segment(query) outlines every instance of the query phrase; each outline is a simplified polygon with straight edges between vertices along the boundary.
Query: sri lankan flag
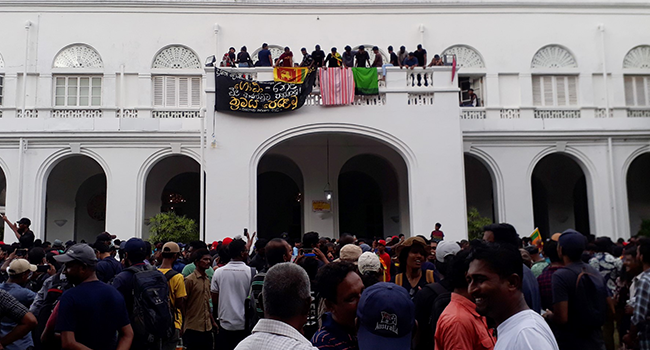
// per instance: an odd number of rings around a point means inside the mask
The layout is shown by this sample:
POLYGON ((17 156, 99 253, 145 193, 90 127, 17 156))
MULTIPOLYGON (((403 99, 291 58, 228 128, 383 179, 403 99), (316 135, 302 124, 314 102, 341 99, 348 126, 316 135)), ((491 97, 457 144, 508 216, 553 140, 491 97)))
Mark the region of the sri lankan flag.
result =
POLYGON ((305 80, 309 72, 309 67, 274 67, 274 81, 281 82, 298 84, 302 84, 305 80))
POLYGON ((531 240, 531 244, 538 247, 542 246, 542 238, 538 228, 535 228, 535 229, 530 236, 531 240))

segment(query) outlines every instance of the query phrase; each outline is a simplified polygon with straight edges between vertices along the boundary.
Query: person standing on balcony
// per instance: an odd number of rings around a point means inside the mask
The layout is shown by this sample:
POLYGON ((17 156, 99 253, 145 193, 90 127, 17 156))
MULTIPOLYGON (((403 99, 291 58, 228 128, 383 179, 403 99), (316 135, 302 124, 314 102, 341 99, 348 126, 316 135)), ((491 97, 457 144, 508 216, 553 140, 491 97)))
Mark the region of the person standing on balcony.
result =
POLYGON ((258 61, 257 65, 260 66, 264 66, 268 67, 273 66, 272 54, 268 48, 268 44, 267 43, 263 43, 262 48, 263 49, 258 52, 258 61))
POLYGON ((249 54, 247 50, 246 46, 242 46, 241 50, 237 57, 236 63, 238 63, 240 68, 248 67, 252 67, 253 63, 249 54))
POLYGON ((444 64, 444 63, 441 58, 438 54, 435 54, 432 60, 428 66, 428 67, 437 66, 443 66, 444 64))
POLYGON ((345 50, 343 54, 342 55, 342 59, 344 67, 348 67, 349 68, 354 67, 354 60, 356 52, 351 51, 351 46, 347 45, 344 50, 345 50))
POLYGON ((333 47, 330 54, 328 54, 325 60, 325 65, 329 67, 340 67, 342 66, 343 62, 341 55, 337 52, 337 48, 333 47))
POLYGON ((361 45, 355 55, 356 65, 356 67, 367 67, 370 62, 370 58, 368 52, 365 51, 365 46, 361 45))
POLYGON ((426 67, 427 57, 427 50, 423 49, 421 44, 419 44, 418 43, 416 52, 414 54, 418 61, 417 65, 422 67, 424 68, 426 67))
POLYGON ((288 46, 284 48, 284 53, 278 58, 276 62, 276 66, 289 67, 293 67, 293 54, 288 46))
POLYGON ((300 67, 312 67, 315 63, 312 55, 309 55, 305 47, 300 50, 303 55, 302 62, 301 60, 300 67))
POLYGON ((374 58, 373 62, 371 66, 372 67, 382 67, 383 65, 383 59, 381 55, 377 46, 374 46, 372 50, 373 50, 374 58))
POLYGON ((417 59, 412 51, 408 55, 408 57, 404 60, 403 65, 403 67, 413 69, 418 63, 417 59))
POLYGON ((399 51, 398 54, 398 62, 401 69, 402 67, 403 69, 405 60, 407 59, 409 54, 406 50, 405 46, 401 46, 399 51))
POLYGON ((394 52, 392 44, 391 46, 388 46, 388 50, 390 57, 390 61, 389 63, 393 66, 400 66, 398 55, 394 52))
POLYGON ((325 54, 323 50, 322 51, 320 45, 316 44, 318 45, 315 45, 315 50, 312 52, 311 57, 312 57, 314 61, 315 67, 322 67, 324 66, 325 54))

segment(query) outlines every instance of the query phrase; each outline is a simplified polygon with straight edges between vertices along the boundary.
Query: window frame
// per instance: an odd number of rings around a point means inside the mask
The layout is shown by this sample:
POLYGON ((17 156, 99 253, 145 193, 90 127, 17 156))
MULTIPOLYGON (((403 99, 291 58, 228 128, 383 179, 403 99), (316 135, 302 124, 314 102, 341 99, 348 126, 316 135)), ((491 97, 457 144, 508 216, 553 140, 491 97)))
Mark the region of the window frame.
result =
POLYGON ((650 75, 638 74, 624 74, 624 81, 625 103, 627 107, 650 107, 650 75), (638 98, 639 96, 638 91, 638 87, 637 80, 642 79, 643 83, 642 85, 645 91, 643 95, 645 100, 643 104, 639 104, 638 98), (631 90, 632 96, 628 96, 628 79, 631 79, 631 90), (629 104, 630 100, 632 100, 633 104, 629 104))
POLYGON ((101 109, 103 101, 102 96, 104 80, 103 79, 103 75, 97 74, 82 75, 76 74, 57 74, 53 76, 53 107, 56 109, 101 109), (89 79, 87 88, 88 94, 87 96, 82 96, 82 88, 81 80, 85 78, 89 79), (72 87, 69 83, 71 79, 76 79, 76 93, 74 97, 70 95, 70 88, 72 87), (88 103, 83 105, 81 103, 81 99, 85 97, 88 99, 88 103), (58 95, 58 88, 63 87, 63 95, 58 95), (99 86, 93 86, 95 79, 99 79, 99 86), (63 86, 58 84, 60 78, 65 80, 63 86), (63 98, 63 104, 58 104, 57 99, 59 98, 63 98), (93 91, 96 87, 100 90, 96 96, 93 91), (70 104, 70 98, 75 98, 76 100, 74 104, 70 104), (99 99, 98 104, 94 104, 95 97, 99 99))
POLYGON ((580 106, 579 95, 579 75, 575 74, 533 74, 531 81, 532 98, 533 106, 539 108, 576 108, 580 106), (558 78, 563 78, 563 95, 564 104, 559 104, 561 95, 558 90, 558 78), (571 98, 571 84, 570 80, 573 80, 575 91, 573 91, 574 95, 574 99, 571 98), (546 81, 550 78, 550 91, 545 87, 546 81), (547 94, 550 94, 551 103, 548 103, 548 98, 547 94))
POLYGON ((202 107, 203 101, 203 95, 202 91, 203 85, 203 76, 199 74, 170 74, 160 73, 158 74, 153 74, 151 79, 152 89, 152 105, 155 110, 198 110, 202 107), (170 95, 168 88, 173 81, 173 103, 169 103, 170 95), (186 96, 181 95, 182 89, 182 80, 187 78, 186 87, 186 96), (199 83, 195 90, 194 82, 199 83), (187 103, 182 103, 184 97, 187 103), (158 87, 163 90, 157 91, 158 87))

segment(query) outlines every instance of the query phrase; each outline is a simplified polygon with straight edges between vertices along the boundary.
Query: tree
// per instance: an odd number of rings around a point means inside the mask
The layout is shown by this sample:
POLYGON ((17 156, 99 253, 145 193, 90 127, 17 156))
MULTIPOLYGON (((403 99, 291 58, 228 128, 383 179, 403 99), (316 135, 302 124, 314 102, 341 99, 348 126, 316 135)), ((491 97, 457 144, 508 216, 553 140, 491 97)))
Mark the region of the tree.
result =
POLYGON ((488 225, 492 223, 492 220, 486 217, 481 216, 477 209, 474 207, 470 207, 468 211, 468 237, 470 241, 474 239, 481 239, 483 236, 483 227, 488 225))
POLYGON ((149 239, 150 242, 165 242, 169 241, 185 243, 199 239, 198 226, 195 221, 184 216, 179 216, 173 212, 166 212, 155 215, 150 220, 151 229, 150 229, 151 235, 149 239))

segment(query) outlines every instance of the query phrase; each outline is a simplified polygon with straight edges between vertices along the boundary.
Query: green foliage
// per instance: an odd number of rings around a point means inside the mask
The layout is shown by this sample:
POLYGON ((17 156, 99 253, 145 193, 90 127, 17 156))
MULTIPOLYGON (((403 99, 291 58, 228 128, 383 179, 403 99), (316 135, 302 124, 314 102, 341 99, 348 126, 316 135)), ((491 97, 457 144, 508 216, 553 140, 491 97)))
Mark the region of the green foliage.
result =
POLYGON ((650 219, 644 219, 641 224, 640 226, 640 230, 638 231, 638 235, 648 237, 650 237, 650 219))
POLYGON ((483 227, 492 223, 492 220, 486 217, 481 216, 477 209, 474 207, 470 207, 467 214, 468 220, 468 236, 470 241, 474 239, 481 239, 483 236, 483 227))
POLYGON ((184 243, 199 239, 198 225, 195 221, 184 216, 179 216, 172 212, 166 212, 155 215, 150 220, 151 229, 150 229, 151 235, 149 239, 150 242, 163 242, 170 241, 184 243))

